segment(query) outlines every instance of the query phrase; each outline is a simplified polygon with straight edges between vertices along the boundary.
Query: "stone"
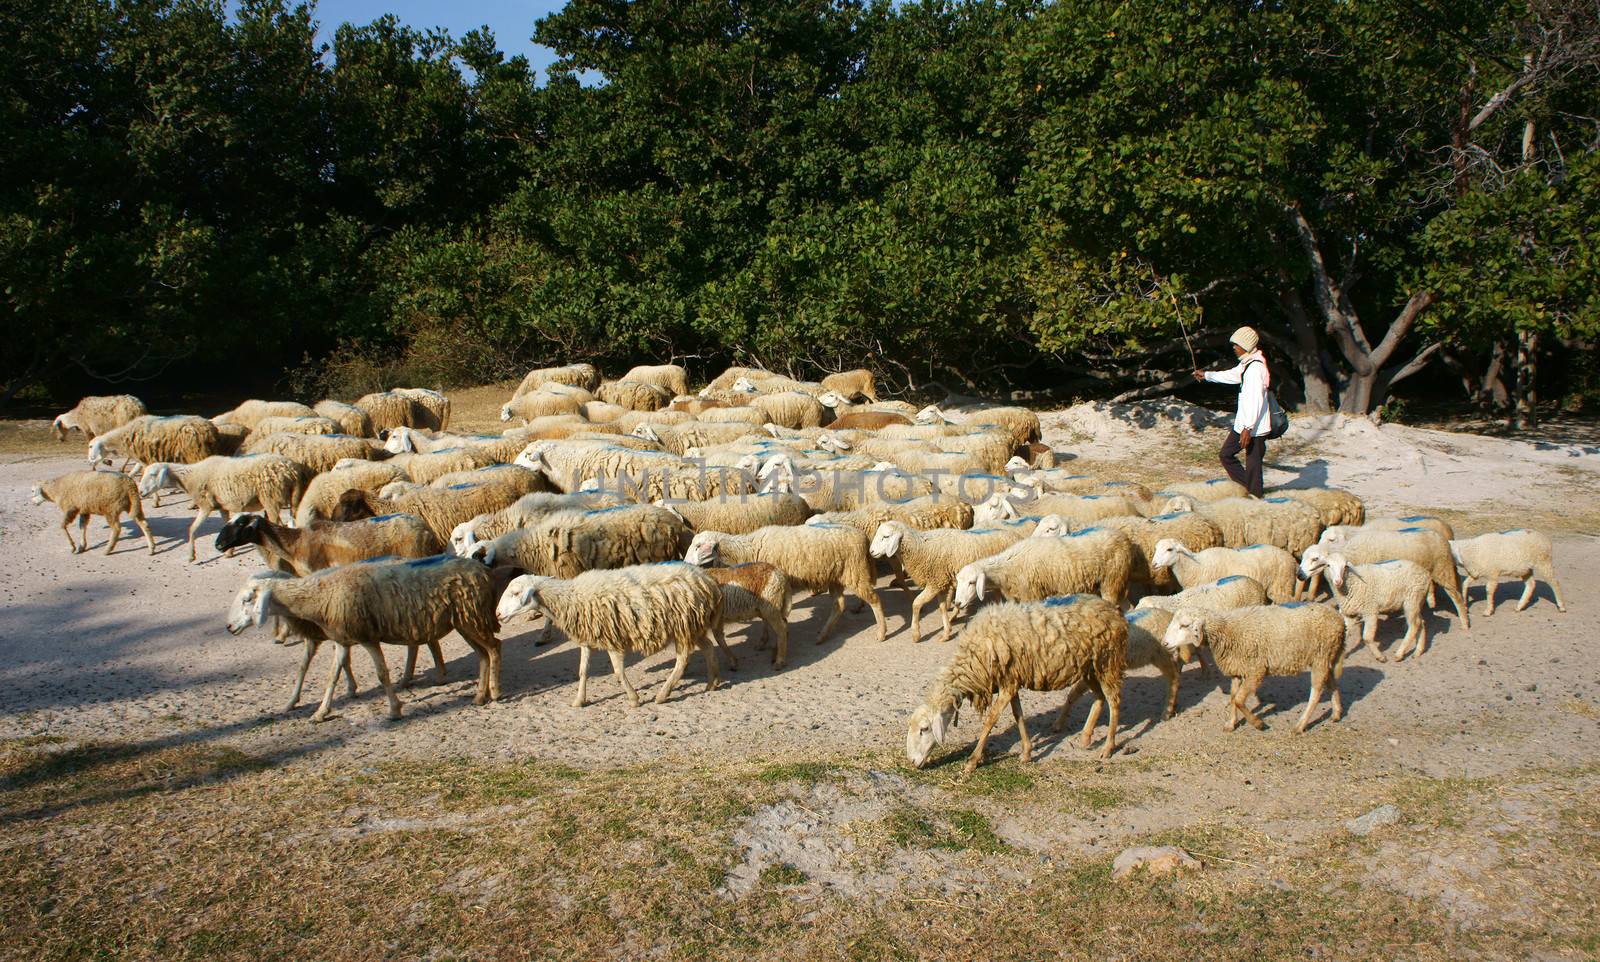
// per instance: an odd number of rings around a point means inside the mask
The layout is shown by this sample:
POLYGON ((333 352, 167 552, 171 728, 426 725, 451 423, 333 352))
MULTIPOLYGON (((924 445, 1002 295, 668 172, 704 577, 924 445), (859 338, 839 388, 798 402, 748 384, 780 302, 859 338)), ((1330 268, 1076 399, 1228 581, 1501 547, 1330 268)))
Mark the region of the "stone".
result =
POLYGON ((1182 849, 1174 846, 1155 847, 1148 846, 1125 849, 1114 861, 1112 879, 1122 879, 1141 869, 1148 875, 1161 875, 1184 869, 1198 869, 1203 867, 1201 862, 1182 849))
POLYGON ((1352 833, 1359 836, 1366 836, 1379 827, 1398 823, 1400 816, 1399 810, 1394 805, 1387 804, 1376 807, 1360 817, 1345 821, 1346 828, 1352 833))

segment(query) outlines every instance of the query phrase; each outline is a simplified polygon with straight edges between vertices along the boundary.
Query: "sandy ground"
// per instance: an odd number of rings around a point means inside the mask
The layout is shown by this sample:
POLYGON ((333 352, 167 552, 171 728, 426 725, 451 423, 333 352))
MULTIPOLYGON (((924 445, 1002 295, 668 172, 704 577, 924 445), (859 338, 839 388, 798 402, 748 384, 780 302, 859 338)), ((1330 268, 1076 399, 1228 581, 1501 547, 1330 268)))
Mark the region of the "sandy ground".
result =
MULTIPOLYGON (((445 640, 449 680, 437 684, 427 657, 398 722, 385 721, 370 662, 355 654, 361 694, 354 703, 339 695, 334 719, 317 726, 308 719, 327 679, 328 653, 314 663, 300 708, 282 711, 300 654, 257 629, 235 639, 222 629, 228 602, 258 559, 219 557, 210 544, 219 519, 202 527, 201 563, 190 565, 182 542, 191 514, 183 502, 148 510, 160 549, 153 558, 127 533, 113 556, 103 556, 106 528, 94 522, 89 555, 69 557, 55 507, 28 503, 30 484, 82 464, 74 457, 5 456, 0 462, 0 693, 0 737, 44 734, 173 742, 215 740, 279 758, 360 760, 410 754, 545 759, 604 765, 639 763, 667 756, 812 754, 898 745, 906 718, 950 652, 935 640, 914 645, 906 632, 909 594, 884 591, 891 637, 877 644, 869 610, 847 616, 834 640, 816 647, 821 598, 796 603, 788 669, 776 675, 739 630, 729 637, 742 662, 726 688, 707 694, 698 656, 671 703, 631 709, 609 670, 591 676, 591 707, 571 708, 578 652, 568 644, 534 648, 535 623, 517 621, 505 628, 504 701, 480 709, 469 702, 476 661, 458 637, 445 640)), ((1570 764, 1597 756, 1600 672, 1590 650, 1600 630, 1600 539, 1593 534, 1600 448, 1501 440, 1333 419, 1302 421, 1269 453, 1269 483, 1335 484, 1366 497, 1374 514, 1441 509, 1466 534, 1537 521, 1552 532, 1569 611, 1558 613, 1545 587, 1526 613, 1511 609, 1520 586, 1501 587, 1502 609, 1465 632, 1451 614, 1429 617, 1432 645, 1422 660, 1379 665, 1363 652, 1350 657, 1343 684, 1349 715, 1335 729, 1343 735, 1386 740, 1415 771, 1453 775, 1491 772, 1508 765, 1570 764)), ((1185 404, 1115 409, 1083 405, 1044 416, 1048 440, 1100 474, 1191 479, 1216 475, 1205 453, 1220 440, 1214 416, 1185 404)), ((1223 696, 1216 684, 1186 672, 1177 719, 1155 721, 1165 685, 1152 670, 1140 670, 1125 685, 1124 732, 1133 758, 1230 749, 1241 739, 1256 739, 1264 752, 1282 748, 1307 689, 1306 677, 1271 679, 1263 689, 1269 732, 1222 733, 1223 696)), ((636 685, 653 686, 666 676, 669 655, 630 664, 636 685)), ((1059 695, 1031 695, 1026 702, 1035 732, 1046 729, 1059 695)), ((963 717, 956 743, 971 740, 976 722, 963 717)), ((1078 749, 1050 742, 1042 753, 1077 756, 1078 749)), ((1380 635, 1387 645, 1403 628, 1391 623, 1380 635)), ((401 649, 388 650, 397 678, 401 649)), ((937 612, 924 626, 934 640, 937 612)))

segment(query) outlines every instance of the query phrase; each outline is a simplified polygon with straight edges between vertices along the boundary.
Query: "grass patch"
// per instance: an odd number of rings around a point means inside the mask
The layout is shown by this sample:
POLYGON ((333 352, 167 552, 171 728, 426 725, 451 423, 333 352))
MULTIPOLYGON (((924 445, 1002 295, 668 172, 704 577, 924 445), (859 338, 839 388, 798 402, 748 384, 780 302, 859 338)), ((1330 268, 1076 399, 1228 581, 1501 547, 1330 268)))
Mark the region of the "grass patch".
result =
POLYGON ((1399 808, 1405 823, 1445 829, 1462 829, 1468 815, 1481 804, 1482 800, 1494 791, 1495 783, 1492 779, 1455 777, 1437 778, 1417 777, 1406 780, 1394 794, 1394 804, 1399 808))
POLYGON ((775 886, 789 886, 803 884, 809 880, 809 876, 803 871, 788 863, 769 865, 762 869, 759 878, 762 883, 775 886))
POLYGON ((1074 789, 1069 795, 1063 810, 1071 814, 1100 814, 1130 804, 1133 800, 1133 793, 1128 789, 1116 786, 1084 786, 1074 789))
POLYGON ((793 781, 812 783, 824 780, 840 772, 840 767, 834 763, 814 761, 787 763, 772 763, 762 768, 756 776, 761 782, 776 783, 793 781))
POLYGON ((925 810, 910 806, 902 806, 893 811, 885 821, 887 836, 896 847, 951 850, 956 851, 977 851, 984 854, 997 854, 1011 851, 1010 846, 999 837, 986 817, 972 809, 925 810))
POLYGON ((1558 706, 1559 710, 1588 719, 1600 719, 1600 705, 1582 698, 1574 696, 1564 700, 1558 706))

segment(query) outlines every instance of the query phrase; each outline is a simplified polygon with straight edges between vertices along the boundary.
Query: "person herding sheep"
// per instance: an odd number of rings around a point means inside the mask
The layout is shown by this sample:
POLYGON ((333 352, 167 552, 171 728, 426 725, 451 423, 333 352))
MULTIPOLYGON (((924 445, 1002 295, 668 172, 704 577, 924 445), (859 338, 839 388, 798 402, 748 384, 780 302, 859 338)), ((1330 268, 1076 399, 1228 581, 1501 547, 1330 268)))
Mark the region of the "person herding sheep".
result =
POLYGON ((1240 385, 1237 407, 1232 429, 1220 452, 1221 464, 1230 478, 1245 487, 1251 496, 1260 497, 1263 492, 1262 467, 1266 441, 1279 435, 1273 432, 1273 401, 1269 400, 1270 377, 1264 354, 1259 348, 1259 336, 1253 328, 1246 326, 1236 330, 1229 339, 1240 362, 1228 371, 1193 371, 1196 380, 1240 385), (1238 456, 1243 451, 1246 462, 1241 465, 1238 456))

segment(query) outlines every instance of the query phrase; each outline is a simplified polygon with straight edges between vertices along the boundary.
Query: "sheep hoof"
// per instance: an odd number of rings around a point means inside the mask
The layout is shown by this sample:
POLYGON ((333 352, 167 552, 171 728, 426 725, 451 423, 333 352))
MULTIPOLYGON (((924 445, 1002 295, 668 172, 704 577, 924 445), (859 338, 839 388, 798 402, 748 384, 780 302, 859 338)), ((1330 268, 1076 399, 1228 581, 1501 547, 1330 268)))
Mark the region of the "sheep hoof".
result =
MULTIPOLYGON (((578 708, 585 707, 585 700, 580 698, 575 698, 571 703, 571 707, 578 708)), ((637 703, 635 700, 635 707, 637 707, 637 703)))
MULTIPOLYGON (((1375 660, 1381 663, 1387 663, 1389 659, 1381 652, 1374 652, 1374 656, 1375 660)), ((1397 655, 1397 660, 1400 658, 1397 655)))
POLYGON ((1255 730, 1262 731, 1266 729, 1264 722, 1259 719, 1253 719, 1250 723, 1255 730))
POLYGON ((785 667, 786 663, 783 661, 775 660, 772 665, 772 669, 775 671, 781 670, 785 667))
POLYGON ((320 723, 326 721, 330 716, 332 712, 325 712, 320 710, 311 715, 311 721, 314 723, 320 723))

